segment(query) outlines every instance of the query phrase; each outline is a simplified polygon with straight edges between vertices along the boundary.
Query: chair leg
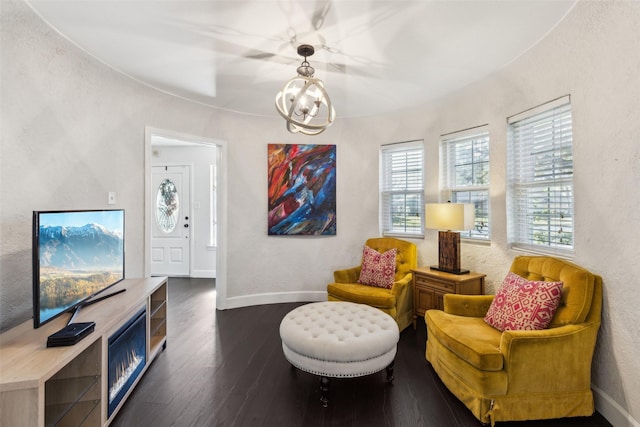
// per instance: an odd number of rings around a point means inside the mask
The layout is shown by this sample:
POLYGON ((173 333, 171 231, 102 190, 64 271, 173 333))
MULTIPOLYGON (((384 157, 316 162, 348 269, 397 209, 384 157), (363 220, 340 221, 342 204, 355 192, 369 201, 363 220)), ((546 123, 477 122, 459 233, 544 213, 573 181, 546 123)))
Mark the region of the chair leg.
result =
POLYGON ((321 401, 324 408, 328 407, 328 402, 329 384, 330 382, 328 377, 322 376, 320 379, 321 401))

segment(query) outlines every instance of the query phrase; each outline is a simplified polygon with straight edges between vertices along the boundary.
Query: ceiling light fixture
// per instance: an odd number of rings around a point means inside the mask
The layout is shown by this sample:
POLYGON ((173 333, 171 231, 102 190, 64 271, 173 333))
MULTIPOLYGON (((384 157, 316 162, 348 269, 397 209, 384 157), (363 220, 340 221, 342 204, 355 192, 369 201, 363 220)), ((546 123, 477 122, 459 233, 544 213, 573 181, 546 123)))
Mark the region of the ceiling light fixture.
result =
POLYGON ((297 69, 298 76, 290 79, 276 97, 276 107, 279 113, 287 122, 287 131, 294 133, 298 132, 308 135, 316 135, 322 132, 333 123, 335 111, 322 81, 314 77, 314 68, 310 66, 307 57, 312 56, 315 51, 312 45, 300 45, 297 49, 298 54, 304 57, 302 64, 297 69))

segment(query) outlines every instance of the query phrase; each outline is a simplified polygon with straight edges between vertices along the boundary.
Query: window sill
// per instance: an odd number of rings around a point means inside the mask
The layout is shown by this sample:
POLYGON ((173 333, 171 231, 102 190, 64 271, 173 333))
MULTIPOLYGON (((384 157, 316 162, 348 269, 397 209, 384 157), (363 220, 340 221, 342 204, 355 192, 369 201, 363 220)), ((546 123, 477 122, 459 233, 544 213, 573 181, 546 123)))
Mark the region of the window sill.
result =
POLYGON ((426 235, 422 234, 411 234, 391 233, 384 233, 383 232, 382 237, 388 237, 404 239, 424 239, 426 235))
POLYGON ((469 244, 473 245, 482 246, 491 246, 491 240, 485 240, 466 238, 461 238, 461 243, 469 244))
POLYGON ((527 247, 517 246, 510 246, 511 250, 525 254, 535 255, 542 256, 549 256, 563 259, 571 261, 575 258, 575 252, 571 251, 560 251, 546 250, 527 247))

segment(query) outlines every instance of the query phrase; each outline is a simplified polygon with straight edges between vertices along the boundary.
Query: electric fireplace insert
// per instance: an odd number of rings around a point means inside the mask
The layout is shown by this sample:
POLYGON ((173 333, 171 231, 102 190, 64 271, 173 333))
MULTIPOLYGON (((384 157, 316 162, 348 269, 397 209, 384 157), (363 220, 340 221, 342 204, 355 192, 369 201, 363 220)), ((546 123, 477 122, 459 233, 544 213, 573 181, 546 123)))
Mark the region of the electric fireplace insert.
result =
POLYGON ((112 414, 144 369, 147 360, 146 349, 146 309, 143 308, 108 339, 108 417, 112 414))

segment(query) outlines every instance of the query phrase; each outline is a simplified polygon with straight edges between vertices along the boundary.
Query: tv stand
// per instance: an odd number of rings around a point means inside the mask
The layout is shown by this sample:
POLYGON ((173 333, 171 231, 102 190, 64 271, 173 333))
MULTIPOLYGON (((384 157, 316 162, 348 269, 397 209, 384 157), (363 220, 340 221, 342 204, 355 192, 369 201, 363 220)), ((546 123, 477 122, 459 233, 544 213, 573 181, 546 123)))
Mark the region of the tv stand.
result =
POLYGON ((87 301, 75 307, 75 308, 71 317, 67 323, 67 327, 71 325, 79 313, 82 308, 89 306, 104 300, 125 292, 126 292, 126 287, 115 292, 101 296, 101 297, 87 301))
POLYGON ((126 291, 126 289, 120 289, 120 290, 86 302, 75 307, 71 316, 65 327, 49 336, 47 340, 47 347, 57 347, 74 345, 94 331, 95 326, 95 322, 91 322, 73 323, 82 308, 96 303, 112 297, 126 291))
POLYGON ((127 288, 124 288, 109 294, 104 295, 94 299, 90 299, 90 300, 82 304, 78 307, 78 309, 95 304, 96 303, 112 297, 124 292, 126 292, 127 288))
POLYGON ((167 336, 167 300, 168 282, 166 277, 127 279, 114 286, 114 290, 121 292, 126 288, 126 293, 103 304, 85 306, 77 315, 77 322, 95 322, 95 331, 73 346, 46 348, 47 337, 65 326, 65 319, 57 318, 35 330, 31 320, 0 334, 0 425, 42 426, 49 425, 72 425, 108 426, 150 364, 166 348, 167 336), (108 378, 107 366, 109 338, 142 309, 146 309, 146 345, 147 361, 142 373, 112 413, 108 415, 108 378))

